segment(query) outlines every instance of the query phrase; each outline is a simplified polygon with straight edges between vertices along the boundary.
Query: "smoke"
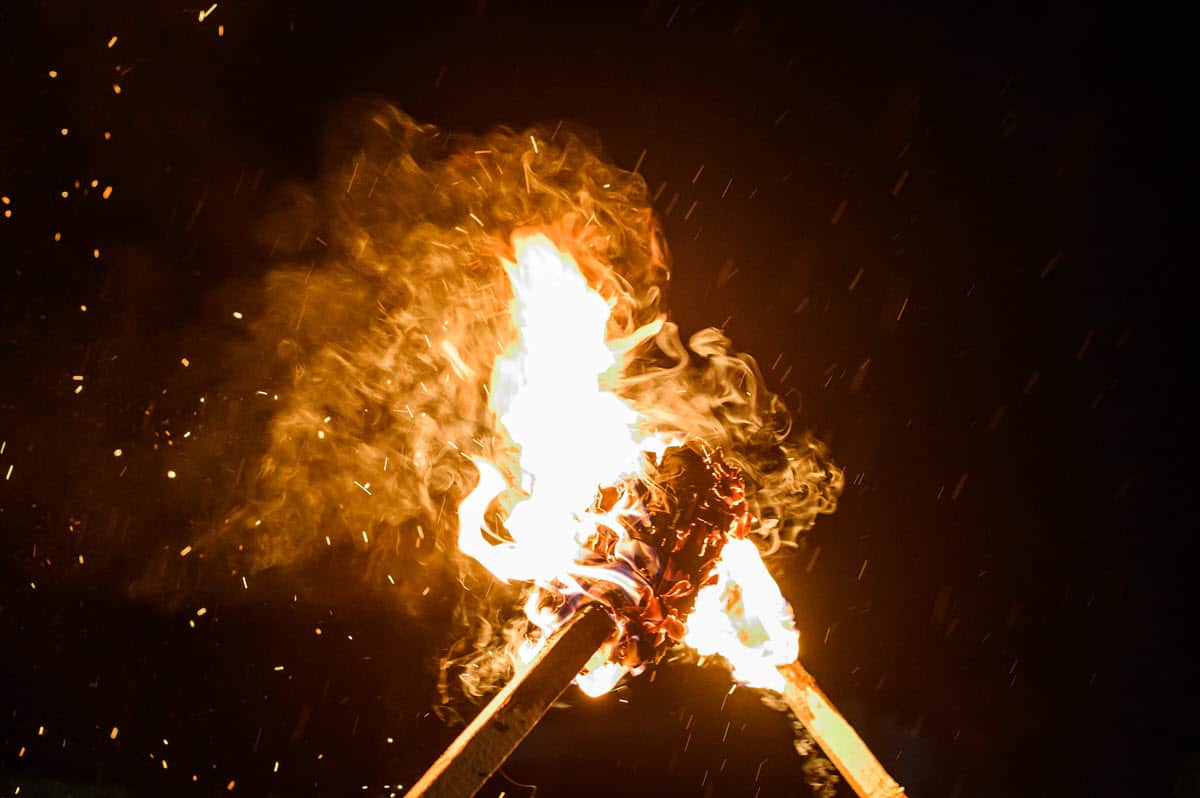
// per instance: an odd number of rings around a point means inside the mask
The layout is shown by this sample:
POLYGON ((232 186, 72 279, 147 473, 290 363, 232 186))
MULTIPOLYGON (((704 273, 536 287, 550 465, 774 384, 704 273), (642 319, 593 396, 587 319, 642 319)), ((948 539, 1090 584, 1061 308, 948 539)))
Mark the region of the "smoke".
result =
POLYGON ((386 103, 361 102, 348 109, 330 131, 328 154, 315 184, 288 189, 259 229, 259 240, 278 265, 267 275, 249 349, 282 377, 262 452, 243 496, 197 546, 210 551, 238 552, 249 571, 300 566, 335 546, 359 549, 367 579, 389 582, 396 602, 415 615, 432 580, 459 590, 453 646, 442 666, 443 696, 449 705, 463 693, 478 697, 508 676, 508 659, 497 655, 522 633, 515 609, 520 590, 495 583, 477 564, 457 552, 457 506, 478 478, 466 455, 504 456, 486 393, 494 361, 515 335, 507 307, 512 294, 500 259, 511 258, 513 232, 537 229, 574 258, 587 280, 612 306, 608 337, 627 350, 613 388, 642 412, 656 430, 704 439, 743 471, 764 549, 773 552, 812 526, 818 514, 832 512, 844 482, 821 443, 794 428, 789 410, 766 386, 753 357, 737 353, 719 329, 703 330, 684 340, 661 306, 662 289, 670 274, 670 258, 642 176, 611 164, 588 134, 567 128, 498 129, 479 136, 451 134, 417 122, 386 103))

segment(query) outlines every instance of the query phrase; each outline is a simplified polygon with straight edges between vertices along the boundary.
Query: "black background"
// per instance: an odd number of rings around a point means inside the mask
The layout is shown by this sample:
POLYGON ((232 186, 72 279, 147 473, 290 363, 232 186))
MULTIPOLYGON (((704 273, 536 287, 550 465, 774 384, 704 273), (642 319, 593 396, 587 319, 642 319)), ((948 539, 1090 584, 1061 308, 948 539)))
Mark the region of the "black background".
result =
MULTIPOLYGON (((1196 794, 1200 774, 1185 651, 1193 631, 1183 541, 1195 526, 1170 511, 1186 493, 1168 489, 1188 468, 1185 426, 1174 418, 1187 369, 1182 279, 1192 258, 1167 244, 1188 185, 1167 137, 1194 94, 1174 23, 1085 6, 911 12, 887 5, 677 3, 577 7, 481 1, 449 4, 223 3, 205 20, 178 2, 4 4, 0 187, 13 216, 0 219, 0 480, 0 609, 0 785, 24 795, 230 794, 267 795, 385 795, 414 780, 453 733, 433 716, 435 661, 448 642, 433 624, 399 611, 337 558, 286 573, 196 579, 169 597, 138 588, 148 563, 187 544, 219 503, 200 467, 235 471, 254 439, 165 444, 160 421, 194 412, 199 394, 229 410, 253 402, 212 359, 241 334, 230 309, 253 310, 255 286, 269 264, 251 234, 280 185, 316 178, 325 127, 350 97, 385 97, 420 120, 458 131, 568 119, 596 131, 613 161, 646 174, 675 256, 668 306, 686 331, 721 323, 830 443, 849 480, 839 512, 817 524, 805 557, 780 562, 781 582, 796 608, 808 666, 912 796, 1196 794)), ((804 795, 787 721, 716 671, 675 664, 601 699, 554 711, 482 795, 560 795, 804 795)), ((451 584, 431 604, 452 604, 451 584)))

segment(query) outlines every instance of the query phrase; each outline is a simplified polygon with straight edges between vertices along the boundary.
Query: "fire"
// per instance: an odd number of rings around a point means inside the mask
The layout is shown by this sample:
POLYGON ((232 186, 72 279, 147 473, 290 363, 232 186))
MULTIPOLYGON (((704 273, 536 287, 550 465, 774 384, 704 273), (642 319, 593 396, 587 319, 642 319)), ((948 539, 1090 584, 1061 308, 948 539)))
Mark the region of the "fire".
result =
POLYGON ((749 685, 783 691, 785 681, 777 668, 794 662, 799 655, 799 635, 794 624, 791 608, 766 568, 756 546, 747 539, 728 541, 717 564, 718 582, 699 590, 684 642, 703 655, 720 654, 730 663, 735 679, 749 685))
MULTIPOLYGON (((651 567, 644 566, 649 550, 632 539, 623 517, 646 523, 647 508, 634 489, 625 489, 609 507, 599 497, 607 487, 654 480, 648 472, 678 440, 652 428, 647 418, 614 391, 630 341, 608 341, 607 332, 614 303, 593 289, 570 254, 557 248, 543 232, 514 236, 515 262, 503 262, 514 295, 509 309, 517 334, 515 342, 494 362, 489 402, 511 454, 507 465, 472 456, 480 481, 459 505, 459 548, 502 580, 528 582, 538 587, 525 606, 527 617, 543 634, 521 649, 524 660, 570 615, 575 602, 589 595, 644 608, 657 603, 650 574, 661 569, 665 559, 650 554, 651 567), (505 513, 502 533, 489 529, 489 509, 496 501, 505 513), (543 601, 546 594, 563 598, 560 603, 543 601), (598 548, 611 555, 598 558, 598 548)), ((790 609, 746 533, 748 515, 744 510, 713 538, 720 557, 698 575, 710 584, 702 586, 681 579, 682 590, 698 591, 683 639, 702 655, 720 654, 731 663, 735 678, 745 683, 782 690, 784 680, 775 667, 795 661, 800 646, 790 609)), ((612 643, 599 651, 576 681, 588 695, 600 695, 612 688, 637 660, 612 643)), ((658 320, 633 337, 641 340, 662 327, 658 320)))
POLYGON ((608 303, 589 286, 570 255, 560 252, 544 234, 534 234, 516 240, 516 263, 504 263, 514 294, 510 310, 521 335, 511 349, 496 361, 490 393, 497 420, 517 450, 511 484, 524 494, 510 507, 505 525, 513 540, 494 544, 484 538, 484 514, 490 501, 511 485, 492 464, 481 458, 472 458, 481 475, 479 486, 460 505, 460 548, 486 566, 498 579, 529 581, 544 585, 567 580, 601 519, 585 510, 593 504, 598 488, 639 472, 644 453, 662 451, 664 441, 641 431, 641 415, 612 392, 600 389, 601 382, 611 382, 620 360, 604 339, 610 311, 608 303))
POLYGON ((462 137, 417 122, 393 107, 367 102, 334 128, 327 170, 311 188, 288 190, 256 235, 279 262, 266 278, 256 313, 245 313, 246 346, 232 372, 257 375, 237 389, 270 399, 264 451, 237 489, 237 504, 193 546, 243 559, 248 573, 338 555, 356 558, 364 575, 410 616, 427 618, 445 605, 430 598, 453 596, 454 642, 441 664, 443 703, 456 701, 450 682, 474 699, 491 690, 586 601, 605 604, 619 629, 579 680, 588 691, 602 692, 684 642, 734 662, 739 681, 767 682, 762 663, 785 657, 795 630, 754 545, 768 553, 790 543, 836 506, 843 478, 819 442, 794 432, 787 406, 769 390, 752 356, 736 352, 721 329, 700 330, 685 339, 661 308, 672 265, 645 179, 604 159, 591 138, 566 125, 462 137), (470 558, 513 590, 477 590, 470 558), (510 608, 524 597, 527 635, 519 635, 510 608), (454 545, 468 557, 443 556, 454 545), (261 363, 276 366, 264 382, 261 363))

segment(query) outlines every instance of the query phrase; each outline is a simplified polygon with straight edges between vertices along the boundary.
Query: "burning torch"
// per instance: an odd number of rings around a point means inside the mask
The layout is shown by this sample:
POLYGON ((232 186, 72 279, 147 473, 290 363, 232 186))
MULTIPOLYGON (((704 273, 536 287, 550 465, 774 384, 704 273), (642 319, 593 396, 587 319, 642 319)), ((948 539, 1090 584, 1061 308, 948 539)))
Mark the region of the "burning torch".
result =
POLYGON ((514 236, 515 262, 505 263, 513 293, 511 312, 518 334, 516 342, 496 361, 490 393, 493 410, 510 440, 506 459, 472 458, 481 476, 478 485, 459 505, 459 547, 501 579, 532 584, 525 610, 532 632, 517 654, 516 675, 477 716, 409 791, 410 798, 463 798, 474 795, 510 755, 573 680, 587 694, 598 695, 657 662, 670 647, 685 643, 702 654, 722 654, 739 682, 777 691, 855 792, 864 798, 894 798, 905 794, 798 661, 799 641, 790 610, 751 539, 753 521, 741 472, 716 448, 686 434, 647 431, 637 410, 603 386, 619 364, 620 353, 604 338, 611 305, 589 285, 570 254, 539 233, 514 236))

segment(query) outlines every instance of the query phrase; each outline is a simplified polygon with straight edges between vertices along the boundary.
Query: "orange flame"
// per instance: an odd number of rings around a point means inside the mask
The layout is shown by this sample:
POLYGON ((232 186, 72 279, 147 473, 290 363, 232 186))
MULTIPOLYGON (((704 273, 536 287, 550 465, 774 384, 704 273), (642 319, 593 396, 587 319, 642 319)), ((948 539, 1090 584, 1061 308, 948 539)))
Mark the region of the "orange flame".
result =
POLYGON ((471 458, 481 473, 480 484, 460 504, 459 547, 501 579, 527 581, 548 585, 557 579, 568 580, 601 518, 587 511, 600 487, 639 472, 644 452, 661 452, 664 441, 641 431, 641 415, 613 393, 599 387, 618 365, 618 357, 606 344, 605 335, 610 309, 604 299, 589 286, 570 255, 561 252, 541 233, 515 239, 516 263, 504 263, 515 295, 510 310, 521 335, 511 349, 496 361, 491 384, 491 403, 500 425, 519 452, 512 484, 524 493, 509 510, 505 525, 513 540, 494 544, 484 538, 484 514, 488 504, 510 483, 483 458, 471 458))
MULTIPOLYGON (((558 250, 543 233, 515 236, 516 261, 504 263, 514 293, 510 311, 519 333, 516 342, 496 360, 491 383, 491 407, 516 452, 514 469, 507 477, 492 463, 480 457, 470 458, 480 472, 479 484, 459 505, 459 547, 502 580, 525 581, 570 596, 585 593, 575 580, 582 575, 607 580, 637 602, 642 585, 618 571, 589 567, 590 544, 603 528, 625 537, 626 532, 614 515, 639 509, 619 506, 606 513, 591 509, 601 487, 642 475, 647 453, 660 457, 671 439, 646 429, 647 419, 610 389, 621 366, 620 353, 605 339, 611 306, 589 285, 570 254, 558 250), (500 540, 488 530, 487 509, 495 499, 515 489, 520 495, 510 502, 504 528, 510 539, 500 540)), ((732 529, 716 567, 717 582, 699 591, 685 641, 703 655, 721 654, 732 664, 735 678, 745 683, 782 690, 784 681, 775 667, 795 660, 800 646, 790 610, 752 542, 736 538, 732 529)), ((611 689, 627 669, 602 648, 577 682, 586 693, 597 696, 611 689)), ((536 596, 532 594, 525 613, 545 633, 561 623, 557 614, 540 610, 536 596)), ((537 649, 526 647, 522 659, 537 649)))
MULTIPOLYGON (((514 296, 509 310, 519 331, 516 342, 496 361, 491 382, 491 405, 501 428, 516 450, 515 465, 508 479, 485 458, 471 457, 481 476, 478 485, 459 505, 459 548, 504 581, 525 581, 571 596, 585 593, 576 580, 580 575, 607 580, 636 602, 642 586, 618 571, 587 566, 588 546, 602 528, 625 534, 616 514, 633 509, 619 505, 609 512, 591 511, 599 487, 640 474, 646 453, 661 454, 668 439, 645 432, 642 415, 602 384, 614 384, 623 344, 605 341, 611 306, 589 286, 572 256, 557 249, 544 233, 514 236, 515 262, 504 262, 514 296), (513 488, 521 494, 511 502, 503 525, 511 539, 494 543, 486 532, 486 509, 494 499, 513 488)), ((609 691, 626 671, 603 651, 590 664, 578 684, 591 695, 609 691)), ((554 614, 541 611, 533 594, 525 608, 529 620, 547 634, 562 622, 554 614)), ((659 321, 644 328, 642 335, 657 333, 659 321)), ((520 657, 527 660, 537 647, 525 646, 520 657)))
POLYGON ((799 635, 794 624, 791 608, 766 568, 756 547, 749 539, 727 541, 717 566, 718 582, 700 589, 693 612, 689 618, 685 642, 703 656, 719 654, 730 663, 735 679, 749 685, 783 691, 784 679, 777 668, 795 661, 799 654, 799 635))
MULTIPOLYGON (((465 692, 476 697, 506 677, 511 653, 521 646, 511 623, 498 635, 518 590, 529 588, 526 619, 545 633, 556 628, 578 602, 616 592, 637 605, 650 587, 643 574, 583 555, 599 530, 607 552, 633 566, 654 558, 624 527, 646 525, 639 492, 650 460, 687 441, 699 451, 719 451, 742 477, 739 535, 750 534, 769 552, 789 543, 835 506, 843 478, 818 442, 792 433, 787 406, 767 389, 753 357, 735 352, 722 330, 699 330, 686 340, 659 308, 670 262, 645 180, 603 159, 591 137, 565 126, 460 136, 418 123, 393 107, 359 104, 331 129, 330 156, 318 183, 281 192, 278 210, 260 225, 259 240, 278 262, 263 284, 261 308, 246 324, 252 340, 232 350, 230 394, 272 397, 246 423, 267 422, 269 434, 257 468, 222 469, 227 452, 215 446, 206 456, 238 483, 238 504, 194 546, 228 553, 252 572, 343 553, 361 560, 363 574, 408 613, 425 617, 448 607, 432 598, 454 595, 461 635, 443 663, 443 678, 455 671, 465 692), (442 551, 457 535, 462 550, 515 590, 460 591, 472 577, 442 551), (540 606, 546 590, 562 598, 558 607, 540 606)), ((758 607, 756 600, 736 601, 730 585, 746 585, 743 567, 723 561, 688 630, 702 651, 724 651, 738 635, 715 647, 708 607, 758 607)), ((587 679, 600 691, 637 663, 615 649, 589 663, 587 679)), ((659 619, 670 640, 683 639, 682 601, 659 619)), ((762 617, 783 627, 767 637, 774 651, 791 630, 784 614, 773 610, 762 617)))

